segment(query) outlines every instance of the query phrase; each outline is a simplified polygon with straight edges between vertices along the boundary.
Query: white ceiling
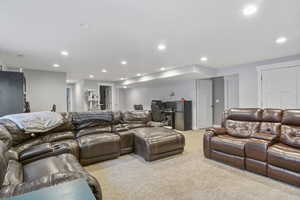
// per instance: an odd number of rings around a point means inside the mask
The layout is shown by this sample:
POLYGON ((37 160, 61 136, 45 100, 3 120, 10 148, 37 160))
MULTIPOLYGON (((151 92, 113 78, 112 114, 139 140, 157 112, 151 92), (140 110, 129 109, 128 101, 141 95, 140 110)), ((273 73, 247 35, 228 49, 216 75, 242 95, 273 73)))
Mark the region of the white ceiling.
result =
POLYGON ((0 59, 5 64, 12 66, 20 66, 27 68, 46 70, 64 71, 68 73, 68 78, 76 80, 86 78, 91 74, 95 75, 95 79, 110 80, 117 80, 121 77, 131 77, 138 73, 151 73, 158 71, 160 67, 177 67, 192 64, 200 64, 200 56, 208 56, 208 61, 206 65, 214 67, 223 67, 296 54, 300 54, 300 0, 294 0, 170 0, 50 0, 46 1, 38 0, 1 0, 0 5, 0 59), (258 12, 252 17, 245 17, 242 13, 243 7, 249 3, 258 5, 258 12), (283 45, 278 45, 274 42, 278 36, 284 36, 288 38, 288 42, 283 45), (157 45, 163 41, 167 46, 167 50, 163 52, 157 52, 157 45), (67 58, 60 56, 60 50, 67 50, 70 54, 67 58), (123 67, 120 63, 121 59, 128 61, 128 65, 123 67), (61 64, 61 68, 52 68, 53 63, 61 64), (88 28, 83 28, 79 24, 88 24, 88 28), (103 68, 108 69, 107 73, 100 72, 103 68), (17 57, 21 53, 25 57, 17 57))

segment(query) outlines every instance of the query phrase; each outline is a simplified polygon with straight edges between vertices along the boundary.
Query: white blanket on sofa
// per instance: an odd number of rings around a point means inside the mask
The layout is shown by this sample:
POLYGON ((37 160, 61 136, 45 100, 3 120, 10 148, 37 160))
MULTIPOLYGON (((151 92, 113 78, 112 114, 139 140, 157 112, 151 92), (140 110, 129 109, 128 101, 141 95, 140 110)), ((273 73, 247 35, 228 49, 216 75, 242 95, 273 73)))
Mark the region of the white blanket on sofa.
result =
POLYGON ((19 128, 27 133, 41 133, 49 131, 63 124, 63 118, 61 114, 55 112, 45 111, 43 112, 23 113, 19 114, 7 115, 2 117, 3 119, 7 119, 15 123, 18 127, 19 128))

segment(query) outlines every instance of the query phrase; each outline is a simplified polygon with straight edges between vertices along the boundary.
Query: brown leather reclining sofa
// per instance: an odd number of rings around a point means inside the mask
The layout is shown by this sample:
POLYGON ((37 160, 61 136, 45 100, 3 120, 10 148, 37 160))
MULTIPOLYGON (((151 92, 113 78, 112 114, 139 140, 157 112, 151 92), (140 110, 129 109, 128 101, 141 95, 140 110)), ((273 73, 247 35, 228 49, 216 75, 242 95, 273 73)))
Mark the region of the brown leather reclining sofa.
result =
POLYGON ((204 144, 203 148, 205 157, 220 161, 239 168, 244 169, 298 186, 300 186, 300 110, 261 109, 254 108, 248 109, 230 109, 224 112, 222 126, 222 128, 209 128, 204 135, 204 144))
MULTIPOLYGON (((96 122, 87 120, 80 124, 74 122, 74 116, 80 116, 80 113, 60 113, 63 117, 64 123, 60 126, 52 130, 45 133, 35 134, 26 134, 21 130, 12 121, 5 119, 0 119, 0 198, 5 197, 10 197, 53 185, 72 180, 82 178, 86 180, 91 188, 97 200, 102 200, 102 195, 100 186, 96 179, 83 169, 81 165, 86 165, 105 160, 116 158, 121 155, 134 152, 134 132, 137 128, 148 127, 151 119, 151 112, 143 111, 132 112, 128 111, 123 113, 119 112, 112 113, 112 120, 108 122, 96 122)), ((89 113, 84 113, 81 115, 89 115, 89 113)))

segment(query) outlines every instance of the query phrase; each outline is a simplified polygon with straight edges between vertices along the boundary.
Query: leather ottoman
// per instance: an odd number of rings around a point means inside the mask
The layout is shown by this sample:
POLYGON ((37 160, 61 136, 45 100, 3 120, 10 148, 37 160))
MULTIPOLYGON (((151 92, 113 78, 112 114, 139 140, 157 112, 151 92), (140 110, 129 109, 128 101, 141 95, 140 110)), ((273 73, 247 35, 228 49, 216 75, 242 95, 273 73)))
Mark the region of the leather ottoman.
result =
POLYGON ((173 130, 162 127, 155 127, 151 128, 142 128, 134 129, 135 141, 135 153, 141 156, 147 161, 151 161, 159 159, 173 155, 181 153, 184 151, 185 142, 185 138, 183 134, 176 132, 173 130))
POLYGON ((80 149, 80 162, 82 165, 86 165, 110 159, 116 158, 121 155, 120 154, 120 138, 118 135, 111 133, 100 133, 102 134, 97 134, 87 135, 77 138, 80 149))

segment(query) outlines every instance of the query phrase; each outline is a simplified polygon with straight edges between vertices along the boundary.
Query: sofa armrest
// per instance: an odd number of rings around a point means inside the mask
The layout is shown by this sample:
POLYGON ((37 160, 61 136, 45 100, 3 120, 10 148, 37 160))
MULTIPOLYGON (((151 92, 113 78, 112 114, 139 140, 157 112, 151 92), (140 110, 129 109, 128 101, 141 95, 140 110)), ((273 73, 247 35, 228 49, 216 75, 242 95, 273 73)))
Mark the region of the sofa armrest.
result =
POLYGON ((227 129, 225 128, 208 128, 207 127, 206 132, 211 132, 216 135, 223 135, 227 134, 227 129))
POLYGON ((22 162, 22 164, 26 164, 33 161, 48 157, 53 156, 59 155, 65 153, 70 153, 70 150, 66 144, 59 144, 53 145, 49 143, 44 143, 46 144, 37 145, 24 151, 20 153, 19 158, 20 162, 22 162))
POLYGON ((276 135, 274 135, 263 133, 256 133, 251 137, 258 139, 262 139, 268 141, 275 142, 280 138, 276 135))
POLYGON ((211 138, 217 135, 226 134, 226 130, 225 130, 222 128, 218 129, 220 128, 208 128, 204 134, 203 139, 203 148, 204 156, 208 158, 211 158, 211 149, 210 145, 211 141, 211 138))

